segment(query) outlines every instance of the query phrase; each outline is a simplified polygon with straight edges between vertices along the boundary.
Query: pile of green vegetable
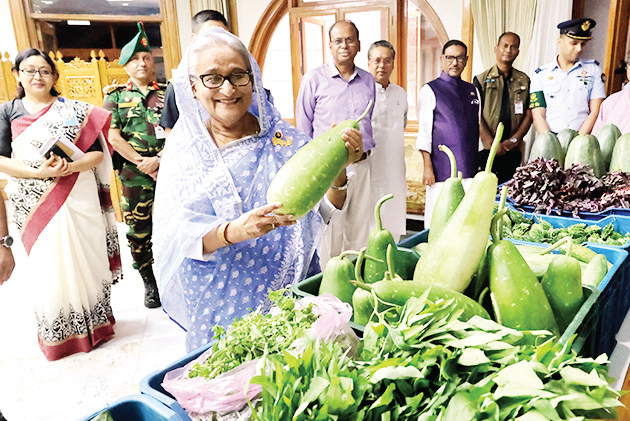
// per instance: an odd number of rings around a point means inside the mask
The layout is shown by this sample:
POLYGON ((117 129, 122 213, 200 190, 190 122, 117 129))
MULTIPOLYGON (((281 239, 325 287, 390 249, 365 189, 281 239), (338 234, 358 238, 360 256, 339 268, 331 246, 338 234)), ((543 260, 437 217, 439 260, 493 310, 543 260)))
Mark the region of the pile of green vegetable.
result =
POLYGON ((191 370, 189 376, 194 377, 200 376, 212 379, 244 363, 261 357, 265 352, 276 353, 288 348, 296 339, 301 338, 317 319, 312 310, 312 305, 297 309, 295 305, 297 300, 289 294, 288 289, 269 292, 269 299, 281 310, 273 314, 265 314, 255 311, 233 322, 227 330, 218 325, 213 327, 215 334, 211 353, 206 361, 202 363, 195 364, 191 370))
MULTIPOLYGON (((494 215, 497 178, 490 171, 498 142, 494 142, 485 170, 475 176, 468 192, 462 197, 458 185, 456 166, 452 165, 451 178, 444 184, 453 186, 439 196, 437 206, 447 204, 442 208, 446 216, 437 220, 436 236, 429 236, 429 244, 422 249, 411 280, 403 275, 390 236, 378 227, 379 248, 369 245, 366 251, 359 256, 352 275, 352 264, 348 262, 337 276, 332 276, 326 267, 319 292, 335 292, 331 284, 344 285, 345 294, 337 296, 347 301, 351 287, 358 287, 352 294, 355 323, 366 324, 388 305, 401 306, 410 298, 429 292, 431 300, 455 299, 462 311, 461 317, 463 322, 476 315, 494 320, 508 327, 521 330, 546 330, 558 336, 563 333, 585 300, 582 290, 582 284, 596 287, 605 278, 610 266, 605 256, 573 242, 570 255, 548 254, 551 250, 538 248, 533 252, 522 253, 520 248, 504 238, 504 225, 508 226, 507 232, 511 232, 513 225, 506 214, 507 208, 494 215), (384 271, 369 277, 367 261, 363 272, 362 255, 387 263, 384 271), (572 268, 570 278, 560 268, 572 268), (385 246, 389 252, 382 256, 385 246), (492 233, 492 242, 487 241, 492 233), (548 285, 544 289, 542 280, 548 285), (550 269, 556 270, 552 276, 550 269)), ((504 187, 501 207, 505 203, 507 191, 504 187)), ((442 148, 454 162, 454 158, 447 148, 442 148)), ((560 247, 564 241, 553 246, 560 247)))
POLYGON ((527 218, 521 212, 509 209, 507 213, 507 217, 503 219, 503 235, 507 238, 512 238, 525 241, 552 244, 564 237, 570 236, 575 243, 589 242, 617 246, 621 246, 630 241, 630 233, 622 234, 615 231, 613 223, 610 223, 602 227, 598 225, 588 225, 584 223, 577 223, 565 228, 555 228, 548 222, 542 219, 532 218, 527 218))
POLYGON ((587 418, 614 418, 619 396, 607 383, 607 358, 579 358, 571 349, 571 342, 560 344, 542 332, 520 332, 479 317, 474 317, 465 322, 458 318, 461 312, 454 300, 443 300, 432 304, 425 295, 412 299, 399 309, 395 322, 382 317, 366 326, 360 358, 352 359, 338 344, 311 344, 301 356, 287 351, 265 356, 265 370, 251 382, 262 386, 262 401, 254 407, 252 420, 409 420, 438 421, 483 420, 583 420, 587 418))

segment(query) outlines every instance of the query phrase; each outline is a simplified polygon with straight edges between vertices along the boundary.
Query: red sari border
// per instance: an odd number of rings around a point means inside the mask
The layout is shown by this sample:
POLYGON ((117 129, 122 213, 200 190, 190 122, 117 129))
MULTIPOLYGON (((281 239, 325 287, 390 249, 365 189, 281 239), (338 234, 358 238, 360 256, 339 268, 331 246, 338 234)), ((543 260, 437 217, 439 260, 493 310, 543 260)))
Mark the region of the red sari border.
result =
POLYGON ((114 334, 113 324, 115 324, 115 320, 113 316, 108 316, 108 322, 95 328, 87 334, 81 335, 74 335, 65 339, 64 341, 56 343, 45 343, 38 335, 38 341, 40 348, 48 361, 54 361, 79 352, 89 352, 101 343, 110 339, 114 334))
MULTIPOLYGON (((29 215, 24 225, 21 235, 21 239, 28 255, 42 231, 65 202, 78 177, 78 172, 68 176, 57 179, 35 205, 29 215)), ((85 152, 92 144, 100 132, 106 133, 111 121, 111 112, 98 107, 91 107, 83 122, 79 137, 75 143, 79 149, 85 152)))

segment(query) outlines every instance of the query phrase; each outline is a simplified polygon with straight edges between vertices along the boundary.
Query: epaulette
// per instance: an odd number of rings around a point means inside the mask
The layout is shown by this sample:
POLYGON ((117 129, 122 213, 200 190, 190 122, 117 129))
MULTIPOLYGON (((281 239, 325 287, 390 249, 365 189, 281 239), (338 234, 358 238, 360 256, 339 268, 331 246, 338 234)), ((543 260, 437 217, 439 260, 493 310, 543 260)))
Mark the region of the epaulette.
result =
POLYGON ((104 87, 103 90, 104 95, 107 95, 115 91, 116 90, 123 88, 127 88, 125 84, 112 84, 104 87))
POLYGON ((540 67, 536 69, 535 72, 536 73, 538 73, 542 71, 542 67, 541 69, 540 67))

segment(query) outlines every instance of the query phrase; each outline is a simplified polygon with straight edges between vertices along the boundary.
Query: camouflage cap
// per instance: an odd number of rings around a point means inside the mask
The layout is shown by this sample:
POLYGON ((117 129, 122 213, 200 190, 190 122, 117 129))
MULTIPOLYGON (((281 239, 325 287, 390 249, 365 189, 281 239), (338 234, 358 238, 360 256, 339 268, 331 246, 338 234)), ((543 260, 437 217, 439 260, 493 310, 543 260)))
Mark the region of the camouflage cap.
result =
POLYGON ((148 42, 148 38, 144 30, 142 22, 138 22, 138 34, 128 43, 122 48, 119 60, 119 65, 125 65, 131 58, 135 54, 139 52, 151 52, 150 47, 148 42))

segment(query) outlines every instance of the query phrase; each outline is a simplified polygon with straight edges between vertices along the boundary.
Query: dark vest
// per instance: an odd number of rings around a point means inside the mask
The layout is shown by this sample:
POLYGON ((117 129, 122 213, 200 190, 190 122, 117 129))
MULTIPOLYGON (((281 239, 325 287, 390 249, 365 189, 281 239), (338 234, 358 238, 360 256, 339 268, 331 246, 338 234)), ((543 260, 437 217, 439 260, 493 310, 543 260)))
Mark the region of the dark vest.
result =
POLYGON ((479 101, 474 85, 457 78, 453 78, 442 72, 440 77, 428 83, 436 96, 436 107, 434 111, 431 158, 436 182, 441 182, 450 177, 450 163, 447 155, 437 148, 442 144, 448 146, 453 152, 456 159, 458 171, 462 172, 464 178, 472 178, 476 173, 476 155, 478 150, 479 134, 479 101))

